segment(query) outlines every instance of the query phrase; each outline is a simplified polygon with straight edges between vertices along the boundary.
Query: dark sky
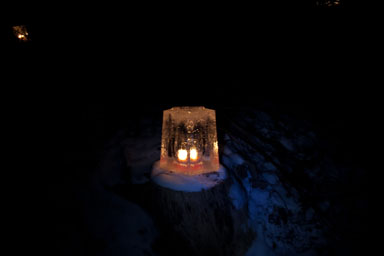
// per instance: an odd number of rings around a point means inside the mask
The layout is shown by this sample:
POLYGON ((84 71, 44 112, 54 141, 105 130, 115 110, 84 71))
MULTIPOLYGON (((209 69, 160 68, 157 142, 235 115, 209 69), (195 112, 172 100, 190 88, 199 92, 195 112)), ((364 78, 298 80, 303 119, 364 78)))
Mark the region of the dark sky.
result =
POLYGON ((314 8, 313 1, 265 1, 259 5, 249 8, 234 6, 179 7, 177 12, 165 6, 141 6, 83 5, 55 5, 45 8, 34 4, 10 9, 11 17, 3 27, 4 34, 9 35, 9 26, 16 24, 27 24, 32 38, 28 44, 9 43, 7 74, 12 77, 13 85, 6 88, 17 108, 29 107, 53 116, 53 110, 63 111, 90 104, 99 103, 113 106, 125 104, 139 106, 164 104, 239 105, 256 105, 260 102, 270 101, 276 104, 302 105, 317 112, 338 113, 351 108, 351 112, 371 110, 378 100, 374 87, 376 68, 370 58, 377 55, 374 45, 376 33, 371 33, 368 18, 363 21, 364 8, 356 12, 357 1, 344 1, 343 8, 331 9, 314 8))
POLYGON ((361 101, 372 96, 370 87, 373 69, 367 69, 371 62, 369 58, 375 54, 373 45, 376 33, 370 33, 368 20, 363 18, 364 7, 357 12, 357 1, 343 1, 343 8, 329 9, 314 8, 313 1, 265 1, 256 6, 203 6, 179 6, 178 11, 164 6, 117 6, 96 4, 88 5, 53 5, 46 8, 36 5, 10 8, 11 17, 5 24, 4 31, 12 24, 26 23, 31 31, 32 41, 27 45, 11 44, 8 52, 11 75, 19 76, 22 72, 27 79, 18 79, 23 90, 15 90, 30 99, 32 94, 40 103, 45 101, 60 104, 70 102, 99 101, 99 97, 105 101, 116 102, 115 98, 133 100, 139 100, 140 104, 172 102, 182 101, 223 104, 254 104, 255 100, 267 100, 304 103, 316 106, 325 101, 336 106, 342 102, 351 106, 356 100, 361 101), (350 86, 353 82, 363 86, 350 86), (34 83, 33 89, 27 84, 34 83), (43 97, 47 92, 50 97, 43 97))
POLYGON ((351 108, 351 112, 371 110, 377 101, 377 95, 374 91, 374 75, 376 71, 369 58, 376 55, 373 45, 375 35, 370 32, 360 16, 346 8, 324 10, 314 8, 300 1, 278 2, 271 4, 266 3, 254 8, 201 8, 201 15, 191 9, 180 7, 178 12, 165 8, 129 6, 124 8, 108 5, 77 6, 65 5, 43 9, 38 6, 24 6, 21 11, 14 7, 14 16, 6 24, 4 31, 12 24, 26 23, 31 32, 32 41, 25 45, 11 43, 7 68, 15 84, 7 88, 18 108, 22 109, 26 106, 55 117, 54 110, 63 111, 95 103, 110 105, 123 105, 140 106, 164 104, 237 105, 256 105, 260 102, 269 101, 280 104, 302 105, 317 112, 325 111, 331 115, 351 108))

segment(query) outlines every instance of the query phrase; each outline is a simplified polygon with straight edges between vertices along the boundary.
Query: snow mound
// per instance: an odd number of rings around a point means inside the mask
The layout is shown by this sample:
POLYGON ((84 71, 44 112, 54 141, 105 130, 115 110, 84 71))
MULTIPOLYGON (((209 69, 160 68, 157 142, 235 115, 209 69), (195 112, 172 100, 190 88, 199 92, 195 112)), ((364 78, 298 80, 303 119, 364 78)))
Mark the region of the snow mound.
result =
POLYGON ((220 165, 220 169, 216 172, 196 175, 186 175, 165 170, 159 167, 159 160, 154 165, 151 175, 151 179, 157 184, 163 187, 178 191, 193 192, 198 192, 202 190, 206 190, 211 188, 225 180, 226 176, 226 172, 224 167, 220 165))

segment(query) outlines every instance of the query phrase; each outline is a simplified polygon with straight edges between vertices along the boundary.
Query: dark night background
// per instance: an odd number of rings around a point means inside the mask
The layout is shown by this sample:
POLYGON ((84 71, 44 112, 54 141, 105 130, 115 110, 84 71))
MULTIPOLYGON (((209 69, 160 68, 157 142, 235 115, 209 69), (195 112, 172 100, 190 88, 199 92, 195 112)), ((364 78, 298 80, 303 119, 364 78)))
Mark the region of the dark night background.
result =
POLYGON ((356 241, 350 241, 358 253, 373 250, 376 244, 375 226, 379 223, 376 213, 380 167, 372 165, 377 143, 377 132, 379 96, 374 89, 378 84, 375 78, 378 66, 373 64, 379 53, 375 47, 377 34, 373 32, 374 17, 363 18, 366 8, 359 9, 358 2, 344 1, 342 7, 330 9, 317 7, 310 1, 286 1, 249 8, 228 6, 224 9, 207 7, 197 13, 183 6, 180 12, 164 7, 167 11, 146 7, 77 6, 78 8, 57 6, 47 10, 37 6, 15 7, 10 19, 2 24, 2 33, 5 37, 6 66, 2 68, 7 79, 3 79, 3 108, 9 121, 11 151, 17 152, 16 176, 20 181, 11 202, 18 227, 15 236, 23 234, 32 245, 48 251, 57 250, 51 241, 61 236, 49 223, 56 220, 70 221, 76 209, 58 212, 55 208, 55 197, 65 197, 66 192, 60 184, 78 183, 96 166, 104 145, 126 121, 151 111, 161 114, 162 110, 177 105, 201 105, 218 110, 246 107, 265 108, 310 120, 323 139, 334 142, 334 154, 341 159, 366 170, 360 189, 366 197, 367 212, 355 219, 361 224, 356 241), (10 26, 26 23, 32 40, 26 43, 19 43, 13 37, 10 26))

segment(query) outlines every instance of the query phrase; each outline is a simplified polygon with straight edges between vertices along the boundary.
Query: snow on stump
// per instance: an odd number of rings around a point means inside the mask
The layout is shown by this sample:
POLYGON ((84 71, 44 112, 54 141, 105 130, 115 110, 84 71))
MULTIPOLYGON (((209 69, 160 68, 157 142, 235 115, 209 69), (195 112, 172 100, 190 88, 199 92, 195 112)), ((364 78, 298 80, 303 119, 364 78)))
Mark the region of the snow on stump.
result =
POLYGON ((226 176, 226 172, 224 167, 220 165, 219 170, 214 172, 194 175, 189 175, 175 172, 167 170, 160 168, 159 162, 156 162, 153 168, 151 176, 152 181, 158 185, 172 190, 190 192, 197 192, 209 189, 219 184, 225 180, 226 176))

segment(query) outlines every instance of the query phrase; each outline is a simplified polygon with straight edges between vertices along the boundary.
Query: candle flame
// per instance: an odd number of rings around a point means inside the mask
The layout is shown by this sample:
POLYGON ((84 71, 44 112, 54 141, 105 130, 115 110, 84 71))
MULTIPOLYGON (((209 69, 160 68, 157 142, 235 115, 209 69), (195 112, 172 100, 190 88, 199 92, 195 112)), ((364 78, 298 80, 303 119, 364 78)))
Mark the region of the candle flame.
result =
POLYGON ((187 159, 188 154, 187 150, 183 149, 179 149, 178 151, 178 155, 177 155, 179 160, 182 161, 186 161, 187 159))
POLYGON ((196 149, 194 148, 193 147, 190 151, 190 158, 192 161, 196 161, 198 157, 198 154, 196 149))

